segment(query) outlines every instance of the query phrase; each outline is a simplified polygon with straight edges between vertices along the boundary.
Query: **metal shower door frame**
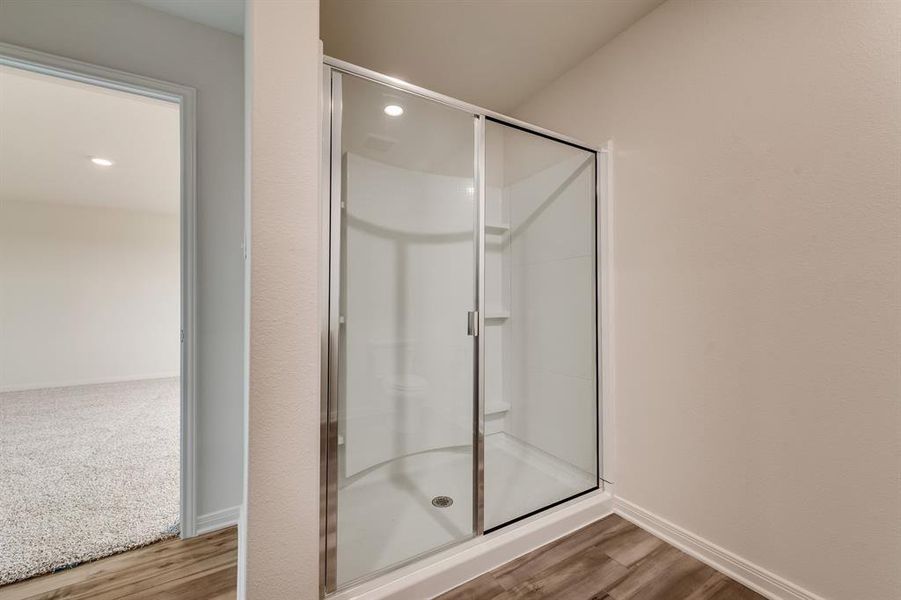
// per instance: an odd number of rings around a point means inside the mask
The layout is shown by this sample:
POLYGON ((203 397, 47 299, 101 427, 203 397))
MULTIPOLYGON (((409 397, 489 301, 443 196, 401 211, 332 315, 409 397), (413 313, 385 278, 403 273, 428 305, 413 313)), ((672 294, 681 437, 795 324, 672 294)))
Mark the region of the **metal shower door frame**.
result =
MULTIPOLYGON (((342 116, 342 74, 351 75, 469 113, 473 117, 474 135, 474 188, 476 199, 474 214, 474 260, 473 337, 473 425, 472 538, 484 536, 485 380, 485 306, 486 129, 488 120, 595 153, 594 211, 598 211, 598 183, 601 149, 572 138, 405 82, 340 60, 323 57, 322 110, 320 311, 321 353, 320 496, 320 597, 336 592, 337 526, 339 356, 341 340, 340 322, 342 186, 341 151, 342 116)), ((350 587, 446 549, 446 545, 346 584, 350 587)), ((600 425, 598 425, 598 487, 573 496, 516 519, 520 520, 601 488, 603 479, 600 458, 600 425)), ((600 275, 595 267, 595 324, 599 324, 600 315, 597 303, 600 275)), ((600 424, 601 379, 599 370, 596 379, 597 420, 600 424)), ((596 333, 596 366, 600 361, 599 337, 596 333)), ((469 540, 461 540, 450 545, 456 546, 469 540)), ((595 239, 599 233, 595 218, 595 239)), ((597 267, 597 251, 594 258, 597 267)))

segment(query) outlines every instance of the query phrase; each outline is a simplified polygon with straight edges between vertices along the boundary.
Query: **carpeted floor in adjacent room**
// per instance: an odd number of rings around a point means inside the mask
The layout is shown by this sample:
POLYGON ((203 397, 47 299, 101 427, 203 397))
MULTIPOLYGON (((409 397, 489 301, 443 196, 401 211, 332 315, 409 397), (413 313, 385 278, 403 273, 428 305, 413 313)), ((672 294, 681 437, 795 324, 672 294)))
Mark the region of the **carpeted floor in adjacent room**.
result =
POLYGON ((0 585, 49 572, 147 544, 177 534, 179 511, 179 378, 174 378, 0 393, 0 585))

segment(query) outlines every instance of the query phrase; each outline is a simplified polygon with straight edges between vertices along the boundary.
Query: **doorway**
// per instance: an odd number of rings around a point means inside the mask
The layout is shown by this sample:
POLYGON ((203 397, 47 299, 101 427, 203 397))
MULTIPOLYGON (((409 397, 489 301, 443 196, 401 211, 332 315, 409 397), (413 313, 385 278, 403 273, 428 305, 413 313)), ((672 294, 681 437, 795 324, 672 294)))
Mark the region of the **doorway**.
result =
POLYGON ((193 90, 7 45, 0 45, 0 540, 0 586, 179 535, 193 536, 194 262, 193 90))

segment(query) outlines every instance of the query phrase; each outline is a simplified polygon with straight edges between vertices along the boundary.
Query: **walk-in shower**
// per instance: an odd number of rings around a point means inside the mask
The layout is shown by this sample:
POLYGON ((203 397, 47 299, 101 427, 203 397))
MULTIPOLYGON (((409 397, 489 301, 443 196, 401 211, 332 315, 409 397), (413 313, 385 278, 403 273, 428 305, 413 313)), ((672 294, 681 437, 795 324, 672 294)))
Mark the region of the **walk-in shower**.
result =
POLYGON ((325 68, 324 157, 328 172, 323 206, 328 299, 323 317, 325 366, 323 398, 323 580, 327 593, 449 546, 493 531, 600 487, 599 444, 597 210, 598 152, 578 142, 329 58, 325 68))

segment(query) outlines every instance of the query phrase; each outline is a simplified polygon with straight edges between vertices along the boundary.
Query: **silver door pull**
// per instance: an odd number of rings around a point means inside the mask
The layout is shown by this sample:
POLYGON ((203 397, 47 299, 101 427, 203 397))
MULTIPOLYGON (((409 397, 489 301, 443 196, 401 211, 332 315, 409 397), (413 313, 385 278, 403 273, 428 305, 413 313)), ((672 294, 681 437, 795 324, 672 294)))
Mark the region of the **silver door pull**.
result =
POLYGON ((469 336, 479 336, 479 311, 468 311, 468 317, 467 332, 469 336))

